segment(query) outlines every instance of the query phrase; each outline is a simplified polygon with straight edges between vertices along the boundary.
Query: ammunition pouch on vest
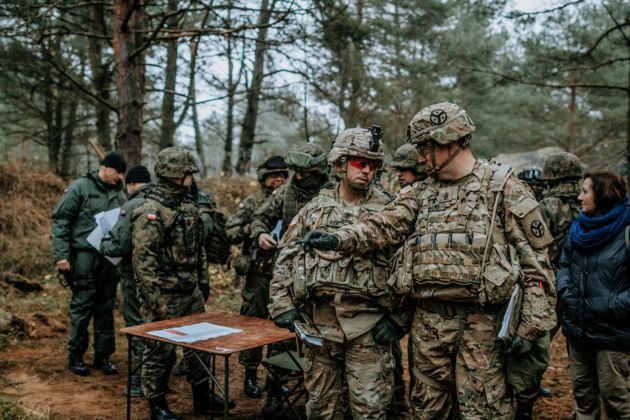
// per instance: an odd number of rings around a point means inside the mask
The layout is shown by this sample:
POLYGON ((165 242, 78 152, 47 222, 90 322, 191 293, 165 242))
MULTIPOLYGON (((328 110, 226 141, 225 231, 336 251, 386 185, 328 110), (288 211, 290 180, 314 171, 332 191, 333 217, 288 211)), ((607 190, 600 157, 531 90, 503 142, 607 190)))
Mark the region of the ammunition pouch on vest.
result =
POLYGON ((521 274, 518 256, 514 247, 506 242, 502 226, 502 193, 505 181, 511 173, 506 165, 493 165, 481 162, 473 171, 476 178, 462 185, 440 189, 428 187, 420 198, 422 203, 415 234, 397 252, 394 261, 393 273, 387 282, 399 293, 410 293, 417 299, 434 299, 453 302, 478 302, 483 305, 503 303, 508 300, 513 286, 521 274))

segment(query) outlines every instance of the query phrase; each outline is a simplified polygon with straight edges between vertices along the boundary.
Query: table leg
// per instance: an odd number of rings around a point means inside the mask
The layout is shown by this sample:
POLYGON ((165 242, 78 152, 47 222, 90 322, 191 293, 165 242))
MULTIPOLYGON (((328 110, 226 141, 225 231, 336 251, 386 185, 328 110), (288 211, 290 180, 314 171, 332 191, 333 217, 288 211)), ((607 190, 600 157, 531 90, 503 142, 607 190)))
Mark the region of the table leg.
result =
POLYGON ((128 343, 127 361, 128 363, 127 386, 127 399, 126 416, 127 420, 131 420, 131 395, 130 390, 132 371, 132 342, 133 336, 127 333, 128 343))
POLYGON ((229 355, 224 356, 224 396, 225 400, 224 407, 224 420, 228 420, 229 398, 229 355))

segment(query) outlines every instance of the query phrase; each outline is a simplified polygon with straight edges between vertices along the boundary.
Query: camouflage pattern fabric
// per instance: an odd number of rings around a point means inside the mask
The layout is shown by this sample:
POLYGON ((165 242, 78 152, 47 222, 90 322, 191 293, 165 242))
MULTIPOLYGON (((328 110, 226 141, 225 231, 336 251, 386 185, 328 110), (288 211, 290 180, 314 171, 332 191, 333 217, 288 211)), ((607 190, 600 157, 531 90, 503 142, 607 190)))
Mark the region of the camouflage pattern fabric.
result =
POLYGON ((490 232, 490 217, 495 195, 491 190, 498 166, 479 159, 470 175, 454 182, 427 180, 402 189, 399 196, 381 212, 365 218, 351 226, 345 226, 335 231, 340 239, 339 251, 344 254, 365 253, 375 248, 382 248, 405 241, 399 264, 405 271, 395 273, 398 288, 416 298, 417 305, 412 332, 416 383, 412 396, 416 417, 422 418, 424 408, 453 403, 451 396, 457 390, 458 404, 467 410, 474 406, 481 416, 484 412, 503 413, 502 402, 495 408, 493 402, 505 401, 505 388, 498 387, 489 400, 485 398, 478 400, 479 390, 467 389, 489 381, 489 385, 505 383, 504 358, 496 347, 496 315, 484 313, 485 308, 494 308, 506 302, 514 282, 518 282, 524 291, 521 320, 516 334, 532 342, 540 338, 555 325, 555 297, 554 278, 549 266, 546 248, 552 241, 537 204, 528 188, 511 175, 505 183, 494 229, 490 232), (490 346, 483 349, 488 365, 476 366, 477 358, 452 364, 446 386, 435 386, 445 379, 431 368, 431 361, 419 366, 418 353, 431 356, 424 347, 430 347, 435 337, 450 336, 454 343, 453 327, 447 318, 443 324, 436 317, 449 317, 423 309, 424 302, 442 305, 450 311, 465 307, 469 313, 464 320, 461 345, 439 352, 439 357, 459 358, 457 350, 479 346, 490 346), (468 379, 477 371, 497 373, 496 377, 485 377, 488 381, 472 382, 468 379), (424 313, 429 311, 435 320, 431 325, 432 332, 425 336, 424 313), (487 263, 482 273, 481 262, 488 234, 491 238, 487 263), (479 325, 470 323, 468 317, 477 317, 479 325), (523 275, 511 276, 515 269, 523 275), (482 342, 491 335, 489 343, 482 342))
MULTIPOLYGON (((105 256, 122 258, 118 268, 121 280, 122 306, 122 312, 126 327, 143 324, 137 293, 136 282, 131 259, 132 249, 131 215, 144 201, 145 196, 154 186, 153 182, 138 188, 122 206, 119 218, 109 235, 101 243, 101 251, 105 256)), ((137 338, 132 341, 132 352, 137 361, 141 360, 144 349, 144 341, 137 338)))
MULTIPOLYGON (((241 292, 242 302, 240 309, 240 315, 252 316, 267 319, 269 314, 267 307, 269 299, 269 285, 272 274, 272 264, 271 259, 263 258, 255 263, 251 262, 252 246, 253 241, 249 236, 249 228, 254 211, 272 194, 273 190, 268 188, 249 195, 240 203, 236 212, 231 215, 226 226, 226 230, 232 243, 243 243, 241 254, 239 255, 240 263, 246 266, 245 283, 241 292)), ((247 368, 256 369, 262 359, 262 347, 239 353, 239 362, 247 368)))
POLYGON ((204 228, 203 242, 206 254, 207 263, 220 264, 225 264, 230 256, 230 241, 225 230, 227 219, 224 213, 220 210, 215 202, 211 193, 198 191, 196 202, 199 208, 200 215, 204 228))
POLYGON ((94 214, 121 206, 125 201, 125 196, 120 185, 114 187, 103 183, 95 172, 80 178, 72 183, 58 202, 52 214, 52 245, 54 263, 65 258, 69 261, 73 275, 78 286, 73 292, 69 307, 70 325, 70 333, 68 345, 69 355, 82 356, 87 349, 89 341, 88 334, 89 319, 94 318, 94 343, 95 353, 107 357, 114 352, 115 346, 113 313, 115 301, 117 278, 114 266, 98 253, 87 241, 88 234, 96 227, 94 214))
POLYGON ((506 373, 507 383, 513 388, 515 399, 519 402, 532 402, 536 400, 538 396, 540 386, 540 382, 544 373, 548 366, 551 352, 550 334, 548 333, 535 342, 531 350, 524 354, 520 355, 508 355, 507 360, 507 369, 506 373))
POLYGON ((543 199, 540 203, 541 210, 546 223, 554 240, 548 249, 551 263, 555 272, 558 268, 558 262, 562 248, 567 236, 572 223, 577 217, 581 210, 581 206, 577 198, 581 192, 581 188, 578 182, 565 182, 551 186, 546 192, 543 199))
MULTIPOLYGON (((196 203, 191 200, 187 190, 160 180, 157 185, 145 198, 145 202, 132 213, 133 265, 135 271, 142 316, 145 322, 151 322, 203 312, 204 304, 199 284, 208 282, 207 266, 203 244, 203 226, 196 203)), ((175 360, 174 347, 154 342, 147 342, 145 348, 145 356, 158 344, 161 349, 145 362, 142 369, 142 385, 146 398, 152 398, 164 394, 169 375, 175 360)), ((188 381, 194 384, 207 380, 205 373, 192 353, 185 351, 185 364, 188 374, 188 381)))
MULTIPOLYGON (((336 261, 305 253, 301 247, 290 246, 281 250, 277 260, 271 285, 269 310, 273 318, 298 306, 304 311, 324 338, 324 348, 310 348, 305 364, 305 385, 310 394, 306 412, 309 418, 330 418, 343 410, 341 405, 344 375, 348 384, 350 405, 354 418, 385 418, 386 408, 392 397, 393 381, 393 360, 388 346, 375 343, 371 331, 380 318, 388 312, 391 306, 390 291, 386 283, 389 260, 386 252, 378 252, 369 256, 345 257, 336 261)), ((389 200, 387 196, 372 186, 354 206, 345 205, 338 194, 338 187, 321 190, 318 196, 304 206, 293 220, 282 240, 286 245, 302 238, 307 231, 315 229, 331 230, 335 227, 353 223, 382 209, 389 200)))

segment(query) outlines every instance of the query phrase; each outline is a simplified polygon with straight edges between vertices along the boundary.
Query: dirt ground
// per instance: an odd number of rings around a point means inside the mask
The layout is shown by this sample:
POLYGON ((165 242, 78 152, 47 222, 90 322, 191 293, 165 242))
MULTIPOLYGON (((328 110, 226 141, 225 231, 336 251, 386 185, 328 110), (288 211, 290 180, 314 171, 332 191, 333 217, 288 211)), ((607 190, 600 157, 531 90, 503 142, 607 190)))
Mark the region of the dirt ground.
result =
MULTIPOLYGON (((1 288, 4 304, 12 313, 21 315, 24 322, 26 334, 12 340, 0 353, 0 399, 8 399, 15 402, 28 413, 39 417, 57 419, 113 419, 124 418, 126 411, 126 397, 122 394, 126 383, 126 340, 123 334, 117 332, 117 350, 112 359, 119 369, 119 375, 106 376, 95 370, 88 377, 80 377, 70 373, 66 367, 67 318, 63 306, 69 296, 68 292, 57 285, 54 277, 42 281, 43 291, 24 294, 7 285, 1 288)), ((567 360, 563 337, 559 334, 555 339, 551 366, 545 376, 544 384, 554 392, 553 398, 541 398, 537 404, 535 419, 570 419, 573 412, 573 404, 568 375, 567 360)), ((231 411, 230 418, 237 419, 257 418, 265 399, 252 399, 245 396, 242 391, 243 371, 234 356, 230 359, 230 395, 237 403, 237 407, 231 411)), ((172 409, 185 418, 193 418, 189 386, 183 377, 173 376, 169 384, 172 392, 167 396, 172 409)), ((217 291, 207 307, 234 310, 238 305, 238 288, 231 287, 217 291)), ((132 398, 132 419, 148 418, 147 403, 141 398, 132 398)), ((117 307, 116 327, 117 331, 124 327, 117 307)), ((87 353, 86 362, 92 361, 92 353, 87 353)), ((261 367, 258 375, 262 379, 263 372, 261 367)), ((222 374, 221 363, 218 370, 222 374)))

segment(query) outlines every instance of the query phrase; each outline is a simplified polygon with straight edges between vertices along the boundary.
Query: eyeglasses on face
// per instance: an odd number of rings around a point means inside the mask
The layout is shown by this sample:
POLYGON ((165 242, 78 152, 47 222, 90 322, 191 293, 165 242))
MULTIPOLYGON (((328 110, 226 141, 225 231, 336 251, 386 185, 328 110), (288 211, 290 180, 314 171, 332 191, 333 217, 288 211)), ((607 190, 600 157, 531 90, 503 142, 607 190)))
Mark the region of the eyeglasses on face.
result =
POLYGON ((350 166, 357 169, 362 169, 368 167, 370 171, 375 171, 378 166, 378 161, 370 159, 359 157, 350 157, 346 160, 350 166))

